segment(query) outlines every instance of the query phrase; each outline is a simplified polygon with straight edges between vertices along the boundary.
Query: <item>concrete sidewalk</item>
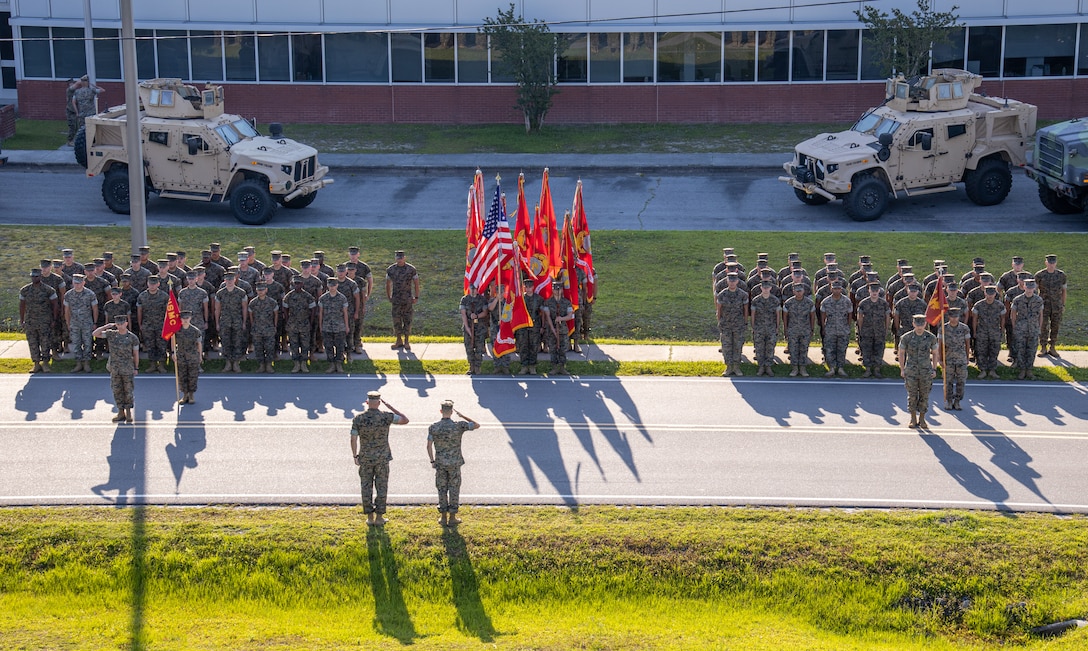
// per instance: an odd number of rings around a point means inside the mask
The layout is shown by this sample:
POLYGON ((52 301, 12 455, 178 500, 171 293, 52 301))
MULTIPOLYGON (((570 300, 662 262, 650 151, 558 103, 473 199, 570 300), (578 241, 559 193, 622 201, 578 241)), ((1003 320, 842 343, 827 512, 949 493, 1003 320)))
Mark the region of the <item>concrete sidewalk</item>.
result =
MULTIPOLYGON (((622 362, 724 362, 716 345, 583 344, 581 353, 568 353, 569 361, 622 362)), ((392 350, 389 343, 368 342, 363 345, 364 352, 351 358, 359 360, 418 360, 429 361, 465 359, 464 346, 459 343, 414 343, 411 351, 392 350)), ((1059 351, 1062 357, 1058 359, 1047 357, 1036 358, 1036 366, 1088 367, 1088 351, 1059 351)), ((29 348, 25 340, 0 341, 0 359, 29 359, 29 348)), ((819 346, 815 344, 810 347, 809 356, 812 363, 822 363, 822 357, 819 346)), ((847 356, 847 363, 854 366, 860 363, 856 347, 851 347, 847 356)), ((783 364, 788 364, 788 358, 783 347, 780 343, 776 348, 776 358, 783 364)), ((888 347, 884 354, 885 363, 897 364, 894 351, 888 347)), ((754 359, 753 348, 749 345, 744 348, 744 360, 751 363, 754 359)), ((1004 363, 1007 355, 1003 351, 999 359, 1004 363)), ((70 359, 72 354, 64 354, 59 359, 70 359)), ((210 360, 220 356, 214 352, 209 355, 210 360)), ((547 353, 541 355, 541 361, 548 361, 547 353)), ((323 360, 324 354, 318 354, 316 359, 323 360)), ((280 359, 288 359, 282 353, 280 359)))
MULTIPOLYGON (((697 154, 551 154, 462 154, 440 155, 416 154, 318 154, 321 163, 335 169, 451 169, 466 170, 485 164, 490 168, 524 167, 534 169, 549 167, 560 169, 631 169, 692 170, 767 169, 782 170, 782 165, 791 158, 791 153, 761 154, 721 154, 717 153, 697 154)), ((8 159, 7 167, 77 167, 71 147, 64 146, 57 150, 5 150, 8 159)))

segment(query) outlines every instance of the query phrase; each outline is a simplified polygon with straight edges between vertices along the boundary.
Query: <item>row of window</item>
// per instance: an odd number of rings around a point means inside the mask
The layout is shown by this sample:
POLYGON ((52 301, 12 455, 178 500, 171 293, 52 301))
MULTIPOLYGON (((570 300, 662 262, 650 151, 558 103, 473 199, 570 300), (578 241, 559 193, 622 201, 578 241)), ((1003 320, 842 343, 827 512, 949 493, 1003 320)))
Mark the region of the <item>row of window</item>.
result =
MULTIPOLYGON (((138 77, 175 77, 197 81, 369 83, 510 83, 495 62, 502 54, 488 48, 487 37, 474 33, 388 33, 260 34, 241 32, 165 30, 137 30, 138 77)), ((872 62, 867 32, 852 30, 827 30, 695 32, 561 33, 556 72, 559 83, 789 82, 870 80, 886 76, 872 62)), ((990 78, 1088 75, 1088 24, 961 27, 949 31, 950 42, 934 50, 933 67, 963 68, 990 78)), ((84 75, 86 64, 83 30, 75 28, 21 27, 23 77, 64 79, 84 75)), ((93 29, 95 65, 98 79, 121 80, 121 57, 117 29, 93 29)))

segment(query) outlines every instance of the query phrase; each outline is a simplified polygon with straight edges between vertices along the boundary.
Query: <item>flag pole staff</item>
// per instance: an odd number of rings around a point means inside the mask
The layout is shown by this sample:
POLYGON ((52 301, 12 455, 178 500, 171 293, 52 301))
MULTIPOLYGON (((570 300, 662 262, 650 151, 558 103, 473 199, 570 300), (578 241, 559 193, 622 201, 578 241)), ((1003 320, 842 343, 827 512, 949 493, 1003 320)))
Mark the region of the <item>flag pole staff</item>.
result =
POLYGON ((942 377, 943 392, 946 405, 949 403, 949 386, 947 380, 947 369, 946 358, 947 342, 945 334, 945 311, 943 308, 940 313, 941 323, 941 355, 942 377))
POLYGON ((177 411, 180 416, 180 399, 181 395, 180 388, 179 363, 178 364, 177 348, 176 333, 171 336, 171 349, 173 354, 175 382, 177 411))
MULTIPOLYGON (((503 255, 501 245, 501 243, 498 248, 497 257, 497 271, 496 275, 497 289, 497 297, 499 297, 499 302, 496 306, 501 310, 502 296, 502 291, 503 287, 502 282, 502 261, 503 255)), ((501 194, 502 200, 502 208, 504 213, 506 213, 506 208, 505 193, 501 194)), ((501 186, 501 175, 497 173, 495 177, 497 186, 501 186)))

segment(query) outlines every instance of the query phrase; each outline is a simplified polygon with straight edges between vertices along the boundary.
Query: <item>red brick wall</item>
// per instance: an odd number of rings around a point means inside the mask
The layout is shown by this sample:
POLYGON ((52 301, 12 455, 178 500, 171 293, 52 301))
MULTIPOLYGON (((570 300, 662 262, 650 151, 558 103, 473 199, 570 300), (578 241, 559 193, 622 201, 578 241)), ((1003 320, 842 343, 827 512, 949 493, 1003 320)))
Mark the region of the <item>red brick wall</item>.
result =
MULTIPOLYGON (((562 86, 547 120, 550 124, 605 123, 765 123, 850 121, 882 99, 883 85, 878 83, 856 84, 816 84, 562 86)), ((504 86, 349 86, 293 84, 226 85, 227 111, 266 122, 327 123, 447 123, 451 124, 520 123, 524 120, 515 106, 515 88, 504 86)), ((1088 79, 1026 80, 984 82, 982 89, 992 96, 1007 96, 1038 105, 1041 119, 1064 119, 1082 115, 1088 105, 1088 79)), ((18 85, 20 116, 29 119, 64 119, 64 82, 23 80, 18 85)), ((124 103, 122 83, 104 83, 102 107, 124 103)))

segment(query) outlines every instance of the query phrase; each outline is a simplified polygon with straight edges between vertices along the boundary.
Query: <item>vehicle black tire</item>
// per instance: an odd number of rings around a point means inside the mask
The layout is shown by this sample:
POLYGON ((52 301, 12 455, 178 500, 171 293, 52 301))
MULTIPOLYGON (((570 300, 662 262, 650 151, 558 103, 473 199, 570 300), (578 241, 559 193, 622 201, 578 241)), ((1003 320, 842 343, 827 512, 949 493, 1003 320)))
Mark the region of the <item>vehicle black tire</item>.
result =
POLYGON ((795 194, 802 203, 813 206, 823 205, 831 201, 822 195, 814 194, 809 194, 800 189, 795 188, 795 194))
POLYGON ((126 215, 130 213, 130 187, 127 167, 120 166, 111 168, 104 177, 102 185, 102 196, 105 203, 114 213, 126 215))
POLYGON ((885 211, 889 202, 889 190, 883 181, 879 178, 870 175, 859 178, 853 185, 852 191, 843 198, 845 212, 852 220, 861 222, 877 220, 885 211))
POLYGON ((248 225, 260 225, 268 222, 274 214, 276 209, 276 203, 271 196, 266 184, 253 179, 248 179, 240 183, 231 193, 230 202, 234 215, 239 222, 248 225))
POLYGON ((998 158, 990 158, 980 162, 977 169, 968 171, 964 177, 965 188, 969 199, 978 206, 990 206, 999 204, 1005 199, 1011 190, 1012 178, 1008 163, 998 158))
POLYGON ((1073 204, 1050 188, 1042 184, 1038 185, 1039 198, 1044 207, 1053 213, 1063 215, 1075 214, 1081 212, 1081 208, 1073 204))
POLYGON ((74 156, 77 163, 86 170, 88 165, 86 132, 85 127, 80 127, 73 141, 74 156))
POLYGON ((281 199, 279 201, 285 208, 292 209, 301 209, 307 207, 316 199, 317 191, 314 191, 307 195, 301 195, 289 201, 285 201, 281 199))

